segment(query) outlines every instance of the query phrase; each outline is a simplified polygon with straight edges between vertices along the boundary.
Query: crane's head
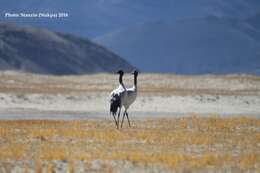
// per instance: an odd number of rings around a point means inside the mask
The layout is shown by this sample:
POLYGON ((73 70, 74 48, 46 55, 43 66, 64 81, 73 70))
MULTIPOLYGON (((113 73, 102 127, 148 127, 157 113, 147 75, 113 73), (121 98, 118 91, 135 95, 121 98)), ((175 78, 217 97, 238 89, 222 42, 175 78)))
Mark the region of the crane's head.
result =
POLYGON ((116 73, 120 75, 123 75, 124 73, 124 71, 122 70, 118 70, 116 73))
POLYGON ((136 70, 134 70, 131 74, 135 75, 136 77, 138 75, 138 71, 136 70))

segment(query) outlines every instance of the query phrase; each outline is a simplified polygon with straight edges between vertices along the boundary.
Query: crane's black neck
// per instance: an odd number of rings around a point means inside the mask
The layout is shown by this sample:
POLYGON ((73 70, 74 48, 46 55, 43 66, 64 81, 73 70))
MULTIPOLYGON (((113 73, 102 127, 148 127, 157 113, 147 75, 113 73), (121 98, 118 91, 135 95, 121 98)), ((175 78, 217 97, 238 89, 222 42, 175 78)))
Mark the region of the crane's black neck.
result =
POLYGON ((135 73, 134 78, 134 85, 137 86, 137 75, 135 73))
POLYGON ((119 83, 122 84, 123 82, 122 77, 123 79, 123 75, 121 74, 120 73, 119 79, 119 83))

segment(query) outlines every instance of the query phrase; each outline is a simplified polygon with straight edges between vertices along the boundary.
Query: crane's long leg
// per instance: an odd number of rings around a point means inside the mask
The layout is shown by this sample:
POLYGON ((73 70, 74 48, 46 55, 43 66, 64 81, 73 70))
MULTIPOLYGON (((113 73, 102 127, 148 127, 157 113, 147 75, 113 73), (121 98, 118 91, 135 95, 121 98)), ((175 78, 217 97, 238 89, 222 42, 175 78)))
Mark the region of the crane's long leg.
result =
POLYGON ((114 122, 115 120, 116 127, 118 127, 118 126, 115 115, 113 113, 114 122))
POLYGON ((121 129, 123 127, 124 117, 125 117, 126 111, 124 111, 123 117, 121 123, 121 129))
POLYGON ((130 122, 128 115, 127 111, 126 113, 125 111, 126 114, 129 126, 130 127, 131 127, 130 122))
POLYGON ((119 121, 121 109, 121 107, 119 108, 118 117, 117 124, 117 128, 119 128, 119 121))

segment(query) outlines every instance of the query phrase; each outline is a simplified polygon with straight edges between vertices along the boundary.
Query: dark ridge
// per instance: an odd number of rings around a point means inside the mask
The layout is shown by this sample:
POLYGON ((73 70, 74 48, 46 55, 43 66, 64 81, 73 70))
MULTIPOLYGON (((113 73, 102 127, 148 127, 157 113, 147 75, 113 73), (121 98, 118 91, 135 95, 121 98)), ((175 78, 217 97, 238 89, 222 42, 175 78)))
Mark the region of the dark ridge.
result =
POLYGON ((114 72, 119 69, 123 69, 126 71, 131 71, 134 67, 117 55, 105 48, 87 39, 80 38, 73 35, 53 32, 40 28, 35 28, 28 26, 18 26, 14 24, 6 23, 0 23, 0 70, 18 70, 26 72, 60 75, 93 73, 104 72, 114 72))

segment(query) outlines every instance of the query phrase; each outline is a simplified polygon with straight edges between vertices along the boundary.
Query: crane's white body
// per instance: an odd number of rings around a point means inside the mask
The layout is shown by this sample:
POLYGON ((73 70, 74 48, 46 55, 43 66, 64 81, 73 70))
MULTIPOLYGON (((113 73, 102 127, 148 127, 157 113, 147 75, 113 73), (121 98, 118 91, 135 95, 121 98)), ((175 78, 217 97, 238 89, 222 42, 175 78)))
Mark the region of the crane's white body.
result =
POLYGON ((126 88, 122 85, 120 84, 118 88, 112 91, 110 95, 110 99, 115 95, 121 95, 122 96, 126 90, 126 88))
POLYGON ((127 101, 125 101, 126 99, 126 89, 124 85, 123 84, 119 84, 119 87, 111 92, 110 96, 110 100, 112 100, 116 95, 119 96, 121 103, 120 107, 122 107, 123 103, 127 101))
MULTIPOLYGON (((127 109, 128 111, 128 109, 136 99, 137 95, 137 81, 138 71, 135 70, 135 72, 131 74, 134 74, 134 86, 132 88, 126 89, 125 98, 126 98, 122 104, 125 108, 125 109, 122 120, 121 124, 121 128, 122 128, 124 120, 124 118, 126 115, 128 122, 130 128, 131 124, 130 126, 130 121, 129 119, 127 109)), ((119 124, 119 121, 118 122, 119 124)))
POLYGON ((135 85, 131 88, 126 89, 125 98, 123 103, 122 101, 122 104, 124 107, 126 111, 136 99, 137 95, 137 85, 136 87, 135 85))

